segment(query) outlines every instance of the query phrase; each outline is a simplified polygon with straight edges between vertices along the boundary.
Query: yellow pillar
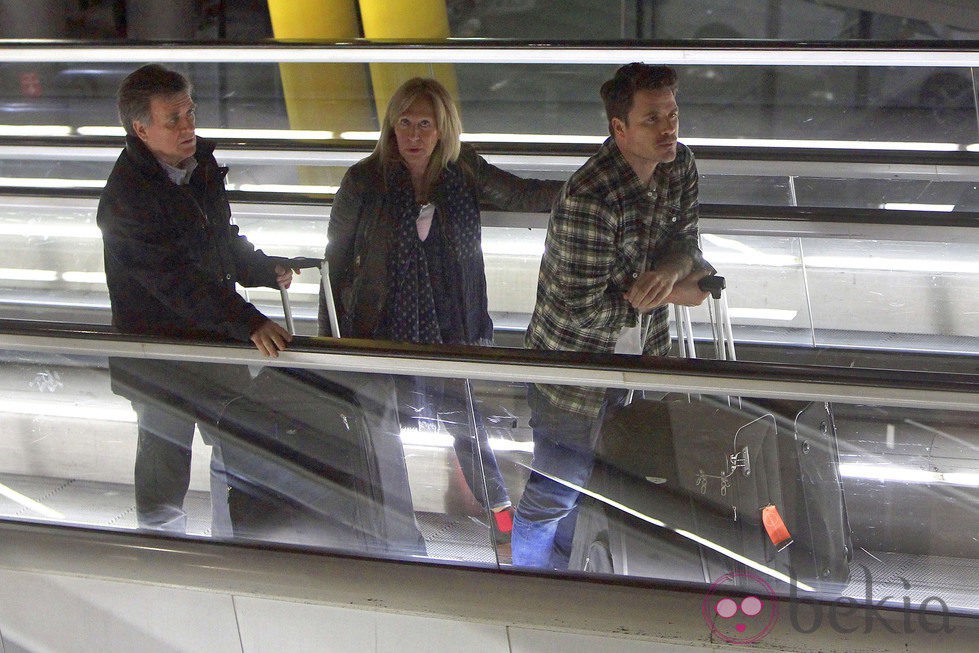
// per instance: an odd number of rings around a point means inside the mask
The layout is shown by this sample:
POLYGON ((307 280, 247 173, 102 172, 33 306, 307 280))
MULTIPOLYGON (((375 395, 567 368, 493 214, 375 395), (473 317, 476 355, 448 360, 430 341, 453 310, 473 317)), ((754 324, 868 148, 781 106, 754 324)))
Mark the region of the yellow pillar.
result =
MULTIPOLYGON (((445 0, 359 0, 360 11, 364 37, 373 40, 433 40, 449 38, 450 34, 445 0)), ((450 64, 406 63, 370 64, 370 71, 378 117, 382 120, 389 99, 398 86, 412 76, 435 77, 448 89, 453 98, 458 96, 454 67, 450 64)))
MULTIPOLYGON (((295 130, 329 130, 337 137, 344 131, 371 131, 376 129, 367 70, 364 64, 334 63, 281 63, 280 70, 286 106, 291 128, 295 130)), ((268 0, 273 32, 276 39, 309 40, 346 40, 360 37, 355 0, 268 0)), ((300 171, 304 183, 334 185, 339 182, 338 171, 309 167, 300 171)))

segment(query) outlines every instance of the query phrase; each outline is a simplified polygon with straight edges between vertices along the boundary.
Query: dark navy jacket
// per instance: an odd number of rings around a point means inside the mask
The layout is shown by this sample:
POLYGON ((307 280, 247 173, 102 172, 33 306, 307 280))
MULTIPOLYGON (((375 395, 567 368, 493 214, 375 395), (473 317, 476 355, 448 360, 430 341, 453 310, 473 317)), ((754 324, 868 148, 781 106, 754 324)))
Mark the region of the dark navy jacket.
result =
POLYGON ((231 223, 231 212, 223 182, 228 168, 219 167, 213 155, 214 143, 199 137, 196 155, 198 165, 188 186, 176 186, 142 141, 130 135, 106 183, 98 206, 97 223, 103 234, 105 272, 112 308, 112 323, 120 332, 248 341, 251 333, 267 319, 235 290, 235 281, 245 286, 276 286, 274 267, 277 260, 256 249, 231 223))
MULTIPOLYGON (((255 249, 230 221, 231 213, 223 182, 228 170, 218 166, 213 155, 214 143, 199 138, 195 157, 198 164, 187 187, 175 184, 141 140, 129 136, 101 195, 96 219, 103 236, 105 274, 111 301, 113 325, 121 332, 215 340, 231 339, 245 341, 267 318, 235 291, 235 281, 247 286, 276 286, 274 267, 278 260, 255 249)), ((227 398, 238 394, 250 379, 246 367, 130 358, 110 358, 112 391, 138 402, 167 400, 198 416, 212 417, 227 398)))

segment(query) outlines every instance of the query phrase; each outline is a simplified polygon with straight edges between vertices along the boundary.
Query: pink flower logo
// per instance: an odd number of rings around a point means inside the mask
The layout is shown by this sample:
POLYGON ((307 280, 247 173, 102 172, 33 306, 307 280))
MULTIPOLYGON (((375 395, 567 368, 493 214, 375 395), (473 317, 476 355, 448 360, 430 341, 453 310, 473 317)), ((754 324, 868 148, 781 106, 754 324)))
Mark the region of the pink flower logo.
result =
POLYGON ((725 642, 733 644, 747 644, 759 641, 770 632, 777 620, 778 614, 778 607, 773 589, 764 579, 749 573, 730 572, 720 577, 710 586, 702 605, 702 612, 705 620, 711 631, 725 642), (740 595, 735 597, 726 595, 735 591, 740 595))

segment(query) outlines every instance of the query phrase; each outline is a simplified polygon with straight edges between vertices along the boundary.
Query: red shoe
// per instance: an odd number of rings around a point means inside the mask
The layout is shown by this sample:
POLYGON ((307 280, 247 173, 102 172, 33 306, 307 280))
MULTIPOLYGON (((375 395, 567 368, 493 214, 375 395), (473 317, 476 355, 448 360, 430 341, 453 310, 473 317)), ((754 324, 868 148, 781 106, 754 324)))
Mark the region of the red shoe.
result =
POLYGON ((497 544, 509 543, 513 526, 513 521, 514 509, 511 505, 501 510, 492 513, 493 519, 493 524, 494 538, 497 544))

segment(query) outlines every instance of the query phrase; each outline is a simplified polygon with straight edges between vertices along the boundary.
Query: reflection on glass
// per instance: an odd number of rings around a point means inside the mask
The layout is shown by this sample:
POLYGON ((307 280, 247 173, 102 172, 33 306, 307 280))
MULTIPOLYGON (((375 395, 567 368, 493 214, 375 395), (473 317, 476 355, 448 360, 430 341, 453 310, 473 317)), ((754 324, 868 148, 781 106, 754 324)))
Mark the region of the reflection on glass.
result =
MULTIPOLYGON (((519 503, 533 468, 583 494, 570 536, 569 570, 708 586, 725 578, 732 583, 764 581, 776 593, 808 600, 847 597, 902 607, 904 601, 930 612, 973 612, 979 567, 973 527, 979 502, 979 449, 973 412, 801 400, 637 392, 627 406, 607 411, 599 438, 588 451, 592 474, 566 478, 560 469, 537 469, 525 382, 466 381, 276 367, 248 368, 216 364, 112 358, 131 374, 116 375, 139 406, 196 422, 209 444, 194 433, 180 527, 158 532, 386 557, 451 561, 480 566, 511 564, 511 550, 491 511, 494 493, 503 487, 514 504, 519 503), (211 454, 217 445, 224 463, 215 467, 211 454), (496 470, 487 465, 486 451, 494 452, 496 470), (207 401, 219 393, 226 401, 207 401)), ((135 414, 129 402, 110 388, 106 359, 88 356, 5 352, 0 373, 5 400, 0 408, 0 518, 114 529, 137 529, 136 489, 171 481, 159 467, 153 476, 140 476, 135 414)), ((145 533, 157 532, 161 525, 142 524, 145 533)))
MULTIPOLYGON (((175 64, 195 81, 194 96, 198 106, 198 123, 202 129, 244 130, 237 138, 284 137, 293 130, 297 139, 328 139, 375 132, 392 82, 395 86, 414 74, 444 74, 468 131, 494 141, 496 135, 512 135, 509 142, 568 142, 595 142, 609 132, 597 89, 614 71, 616 64, 430 64, 409 69, 408 64, 369 64, 381 78, 366 76, 366 63, 306 63, 230 62, 175 64)), ((976 141, 976 103, 971 68, 820 65, 815 52, 813 66, 768 66, 721 63, 677 66, 684 109, 680 137, 705 142, 716 139, 753 146, 757 139, 827 142, 934 143, 940 152, 976 141)), ((115 91, 132 63, 87 64, 67 61, 51 63, 0 63, 0 133, 28 135, 27 128, 46 135, 104 135, 119 127, 111 118, 115 91), (37 79, 26 86, 23 79, 37 79)), ((322 184, 333 180, 309 179, 322 184)))
POLYGON ((976 352, 979 341, 979 325, 968 317, 976 311, 979 270, 973 256, 974 246, 968 243, 942 242, 876 241, 849 239, 831 245, 824 239, 805 238, 802 243, 817 343, 835 346, 857 344, 861 346, 942 351, 954 350, 976 352), (846 300, 848 311, 836 310, 842 297, 846 300))
POLYGON ((229 485, 228 501, 234 537, 398 556, 425 555, 425 543, 415 521, 398 419, 397 399, 392 379, 382 375, 338 374, 267 367, 256 376, 238 398, 229 403, 218 421, 229 485))
MULTIPOLYGON (((732 319, 738 341, 769 344, 966 352, 979 352, 979 333, 970 317, 977 312, 979 273, 970 242, 935 242, 886 239, 872 240, 837 237, 794 237, 735 235, 704 231, 701 242, 706 256, 726 278, 732 319)), ((94 224, 94 203, 86 200, 23 200, 0 207, 0 240, 9 256, 0 271, 0 312, 4 317, 107 324, 109 320, 99 233, 94 224)), ((543 248, 544 229, 486 226, 482 238, 490 310, 497 329, 497 342, 519 346, 534 304, 537 273, 543 248)), ((326 241, 327 206, 235 205, 239 225, 260 248, 287 256, 321 257, 326 241)), ((315 334, 319 271, 306 269, 295 281, 292 292, 299 333, 315 334)), ((266 315, 281 316, 281 298, 275 290, 249 289, 248 296, 266 315)), ((697 338, 706 336, 707 311, 702 307, 692 310, 697 338)), ((937 230, 927 235, 942 236, 937 230)))
POLYGON ((979 576, 979 550, 973 537, 979 482, 979 443, 975 436, 975 414, 950 411, 901 409, 826 403, 677 396, 654 400, 639 399, 606 421, 578 521, 572 565, 582 570, 708 584, 733 574, 742 577, 737 587, 759 578, 780 594, 799 597, 840 598, 899 607, 906 605, 941 613, 974 609, 973 592, 979 576))
POLYGON ((13 355, 0 366, 6 400, 0 408, 4 434, 0 441, 0 517, 199 537, 206 536, 401 558, 432 558, 486 565, 509 560, 509 513, 492 510, 506 507, 509 487, 517 499, 526 477, 530 443, 521 442, 522 384, 470 384, 466 380, 228 365, 112 357, 113 383, 105 359, 13 355))
POLYGON ((820 585, 845 583, 848 577, 849 535, 837 469, 832 415, 824 404, 777 404, 681 395, 663 400, 638 399, 606 421, 598 448, 597 468, 589 483, 589 501, 582 511, 584 525, 576 535, 577 564, 614 572, 710 583, 728 572, 749 569, 779 588, 794 583, 808 592, 820 585))
MULTIPOLYGON (((736 341, 756 341, 766 339, 768 334, 779 333, 784 343, 811 344, 811 326, 802 253, 798 240, 793 238, 750 236, 727 237, 703 232, 702 239, 704 255, 726 280, 731 319, 737 327, 736 341)), ((709 320, 706 305, 690 309, 693 320, 698 327, 698 335, 705 334, 709 320)))

